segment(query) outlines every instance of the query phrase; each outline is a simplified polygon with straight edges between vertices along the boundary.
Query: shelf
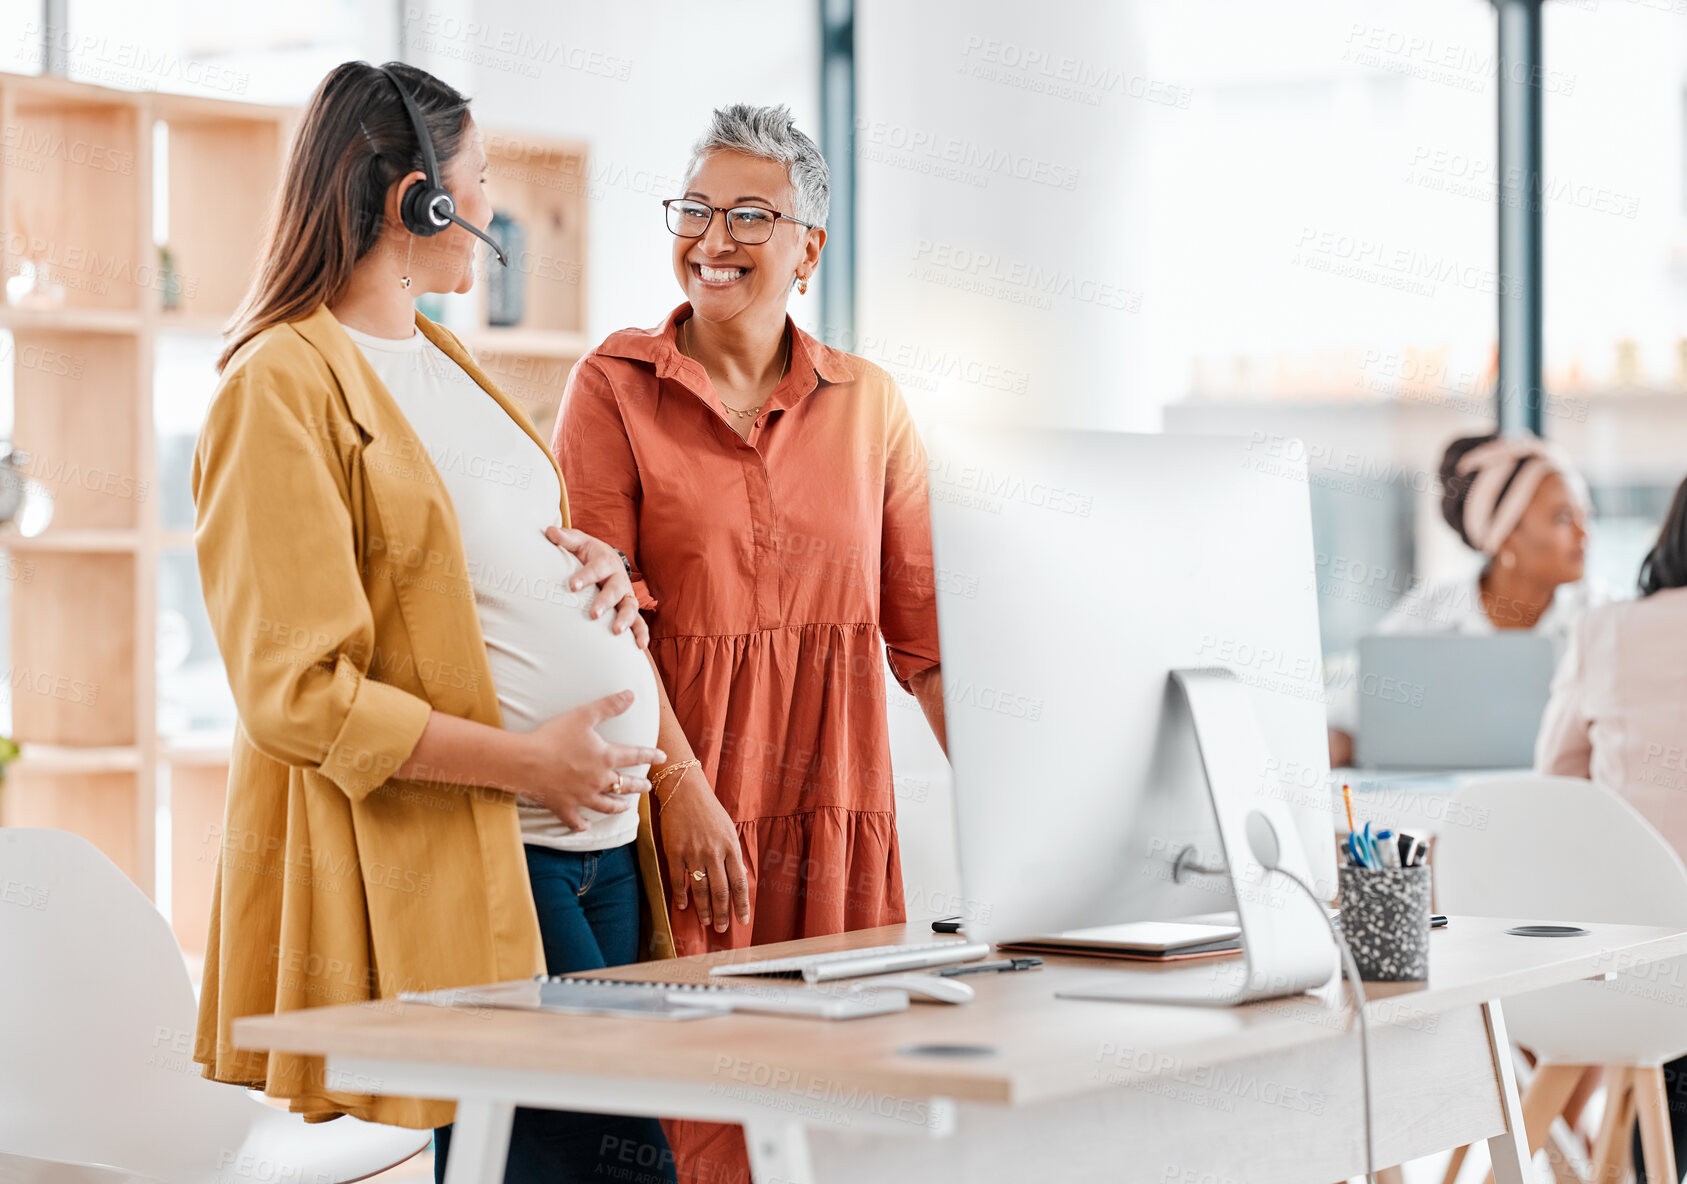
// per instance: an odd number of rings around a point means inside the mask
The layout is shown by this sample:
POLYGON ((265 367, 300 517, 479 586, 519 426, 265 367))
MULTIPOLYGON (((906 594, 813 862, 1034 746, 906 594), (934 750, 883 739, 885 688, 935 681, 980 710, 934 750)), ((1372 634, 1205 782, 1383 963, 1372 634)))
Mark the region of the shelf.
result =
MULTIPOLYGON (((523 274, 525 294, 525 324, 539 329, 580 330, 585 326, 587 175, 585 146, 577 142, 490 130, 485 137, 488 172, 487 190, 493 209, 510 215, 522 232, 522 244, 511 260, 511 267, 523 274)), ((484 309, 486 284, 476 285, 477 303, 484 309)))
POLYGON ((137 634, 137 555, 116 553, 35 553, 11 587, 12 638, 10 679, 14 735, 17 741, 85 748, 135 745, 142 732, 141 704, 151 705, 152 645, 137 634), (145 671, 149 685, 139 686, 136 674, 145 671))
POLYGON ((502 392, 522 406, 543 437, 548 437, 569 376, 576 362, 574 357, 535 357, 530 355, 489 353, 480 356, 480 365, 502 392))
POLYGON ((129 529, 84 529, 50 530, 32 538, 10 533, 0 533, 0 548, 21 552, 98 553, 116 553, 135 552, 141 545, 140 531, 129 529))
POLYGON ((140 749, 132 746, 75 746, 26 743, 21 746, 21 755, 10 765, 9 769, 43 773, 68 773, 133 772, 141 767, 140 749))
POLYGON ((19 83, 3 80, 8 136, 4 216, 8 278, 31 260, 46 268, 65 309, 137 310, 156 299, 156 252, 145 229, 150 223, 150 191, 141 184, 150 172, 151 142, 142 129, 145 98, 95 87, 19 83))
POLYGON ((472 330, 458 334, 474 353, 480 365, 503 392, 521 404, 542 434, 549 432, 571 369, 592 346, 584 333, 517 327, 472 330))
POLYGON ((496 327, 471 330, 458 334, 464 343, 479 357, 484 354, 514 355, 535 358, 562 358, 576 360, 593 347, 584 332, 537 329, 517 326, 508 328, 496 327))
POLYGON ((179 286, 179 308, 159 318, 179 317, 201 323, 216 319, 219 332, 227 311, 236 308, 247 291, 273 198, 279 187, 286 143, 284 122, 269 112, 257 118, 232 112, 217 115, 206 105, 169 102, 157 108, 167 126, 167 198, 168 241, 179 286))
POLYGON ((173 736, 160 735, 158 752, 160 760, 174 766, 225 766, 231 761, 233 738, 231 733, 186 733, 173 736))
POLYGON ((27 754, 9 765, 0 797, 0 826, 35 827, 70 831, 88 840, 144 889, 152 881, 153 813, 147 772, 139 767, 138 754, 131 760, 106 749, 61 754, 49 752, 33 760, 27 754))
MULTIPOLYGON (((140 768, 142 761, 140 750, 133 746, 79 746, 28 743, 21 746, 21 755, 7 768, 42 773, 134 772, 140 768)), ((220 737, 202 736, 159 737, 157 759, 172 766, 220 767, 229 765, 232 754, 232 736, 222 733, 220 737)))
MULTIPOLYGON (((1349 397, 1293 395, 1279 396, 1212 393, 1185 397, 1165 406, 1170 407, 1230 410, 1274 410, 1313 411, 1360 415, 1399 410, 1418 411, 1443 409, 1468 410, 1479 407, 1486 413, 1492 406, 1492 393, 1485 390, 1474 393, 1454 391, 1429 391, 1381 395, 1368 393, 1349 397)), ((1548 403, 1595 409, 1600 407, 1638 405, 1651 409, 1669 405, 1687 410, 1687 389, 1660 386, 1615 385, 1564 392, 1548 391, 1548 403)))
POLYGON ((154 324, 159 331, 184 335, 195 335, 221 337, 225 326, 233 314, 189 313, 178 310, 161 310, 157 315, 154 324))
POLYGON ((224 845, 229 756, 225 749, 220 760, 171 762, 167 771, 169 784, 171 855, 168 876, 171 884, 172 922, 180 944, 186 952, 204 951, 215 892, 216 863, 224 845))
POLYGON ((66 307, 50 308, 26 306, 0 305, 0 326, 16 332, 43 331, 130 334, 139 332, 143 326, 143 315, 136 309, 105 309, 66 307))
POLYGON ((28 75, 8 73, 0 76, 0 83, 16 96, 14 102, 24 105, 109 106, 120 105, 138 107, 148 96, 138 92, 114 89, 46 74, 28 75))
POLYGON ((145 335, 92 335, 43 326, 29 333, 30 356, 20 348, 13 366, 15 408, 12 441, 30 457, 25 473, 50 491, 54 501, 53 527, 60 532, 134 530, 153 488, 137 454, 137 433, 144 426, 139 403, 150 382, 139 371, 141 355, 151 345, 145 335))
POLYGON ((158 118, 174 123, 242 123, 267 122, 289 127, 297 116, 293 108, 197 96, 156 92, 150 96, 153 114, 158 118))

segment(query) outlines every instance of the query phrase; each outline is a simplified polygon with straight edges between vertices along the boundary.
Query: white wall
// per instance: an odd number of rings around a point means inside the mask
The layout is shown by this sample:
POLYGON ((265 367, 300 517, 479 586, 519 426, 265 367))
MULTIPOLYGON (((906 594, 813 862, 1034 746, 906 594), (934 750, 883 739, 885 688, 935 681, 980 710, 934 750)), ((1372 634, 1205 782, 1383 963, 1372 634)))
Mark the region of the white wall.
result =
MULTIPOLYGON (((659 201, 677 195, 690 145, 702 131, 711 108, 732 101, 789 104, 804 129, 818 129, 818 16, 814 4, 727 0, 702 6, 665 0, 659 3, 536 3, 531 0, 406 0, 409 57, 469 92, 481 125, 585 140, 590 149, 588 333, 595 341, 622 327, 655 325, 682 299, 670 265, 670 243, 659 201)), ((793 298, 793 310, 806 326, 817 314, 817 292, 793 298)))
POLYGON ((1157 411, 1139 391, 1147 278, 1142 154, 1149 123, 1178 115, 1175 95, 1144 75, 1134 3, 1062 5, 1053 21, 1047 8, 1014 0, 939 0, 913 5, 893 0, 861 0, 858 17, 861 349, 896 373, 921 416, 1126 428, 1157 425, 1157 411), (1062 59, 1092 84, 1067 84, 1058 76, 1062 59))
MULTIPOLYGON (((858 0, 859 319, 856 349, 895 374, 922 426, 952 420, 1151 430, 1159 425, 1159 404, 1146 386, 1148 312, 1156 298, 1147 275, 1152 227, 1146 211, 1145 149, 1153 128, 1185 119, 1187 94, 1144 69, 1136 3, 1036 5, 1017 0, 858 0)), ((891 710, 906 895, 911 919, 961 911, 948 767, 912 700, 895 690, 891 710)))
MULTIPOLYGON (((1561 84, 1546 91, 1542 115, 1547 194, 1543 217, 1545 354, 1549 378, 1558 377, 1560 392, 1577 385, 1639 382, 1680 387, 1687 382, 1687 361, 1679 345, 1687 336, 1687 210, 1683 81, 1687 73, 1687 25, 1678 10, 1662 4, 1595 5, 1585 0, 1543 6, 1543 55, 1561 84), (1632 366, 1618 363, 1622 354, 1632 354, 1632 366)), ((1579 460, 1608 468, 1627 467, 1622 451, 1596 447, 1579 460)))

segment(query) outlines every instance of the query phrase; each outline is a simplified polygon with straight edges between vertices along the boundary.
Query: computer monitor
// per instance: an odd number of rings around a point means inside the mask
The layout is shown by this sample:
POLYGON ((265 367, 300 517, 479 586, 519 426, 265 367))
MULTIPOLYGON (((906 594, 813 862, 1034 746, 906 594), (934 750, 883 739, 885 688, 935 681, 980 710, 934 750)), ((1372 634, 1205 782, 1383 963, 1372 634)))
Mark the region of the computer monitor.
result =
MULTIPOLYGON (((1169 675, 1186 668, 1225 668, 1243 684, 1266 756, 1250 759, 1249 786, 1298 837, 1313 890, 1326 902, 1336 896, 1334 842, 1307 471, 1281 443, 1194 436, 943 426, 931 433, 930 493, 949 756, 954 770, 958 850, 968 933, 1002 941, 1091 926, 1236 909, 1229 876, 1213 873, 1222 857, 1213 804, 1185 696, 1169 675)), ((1277 894, 1283 886, 1248 885, 1241 891, 1277 894)))

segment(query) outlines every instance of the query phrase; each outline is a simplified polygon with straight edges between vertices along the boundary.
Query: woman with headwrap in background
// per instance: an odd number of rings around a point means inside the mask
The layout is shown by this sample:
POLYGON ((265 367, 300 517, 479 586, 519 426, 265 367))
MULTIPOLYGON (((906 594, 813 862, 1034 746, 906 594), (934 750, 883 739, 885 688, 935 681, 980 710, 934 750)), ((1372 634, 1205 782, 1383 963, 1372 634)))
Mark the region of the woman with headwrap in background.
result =
MULTIPOLYGON (((1456 439, 1446 448, 1440 467, 1443 518, 1468 546, 1488 560, 1473 576, 1460 580, 1421 583, 1409 590, 1378 625, 1377 634, 1484 634, 1520 628, 1548 635, 1562 659, 1572 626, 1586 609, 1609 598, 1584 580, 1589 502, 1585 483, 1556 448, 1533 436, 1511 437, 1487 435, 1456 439)), ((1345 673, 1333 680, 1328 707, 1331 766, 1350 765, 1357 714, 1357 684, 1350 656, 1345 673)))

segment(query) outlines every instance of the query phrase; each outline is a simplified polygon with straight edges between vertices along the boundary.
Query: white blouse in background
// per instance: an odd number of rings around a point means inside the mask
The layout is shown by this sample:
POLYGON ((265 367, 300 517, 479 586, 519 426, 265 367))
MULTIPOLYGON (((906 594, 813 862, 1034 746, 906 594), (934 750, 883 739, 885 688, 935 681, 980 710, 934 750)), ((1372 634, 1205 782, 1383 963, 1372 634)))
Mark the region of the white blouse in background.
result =
POLYGON ((1588 612, 1572 630, 1568 650, 1556 677, 1536 747, 1536 769, 1542 773, 1589 778, 1626 798, 1687 859, 1687 589, 1667 589, 1638 600, 1607 605, 1588 612))

